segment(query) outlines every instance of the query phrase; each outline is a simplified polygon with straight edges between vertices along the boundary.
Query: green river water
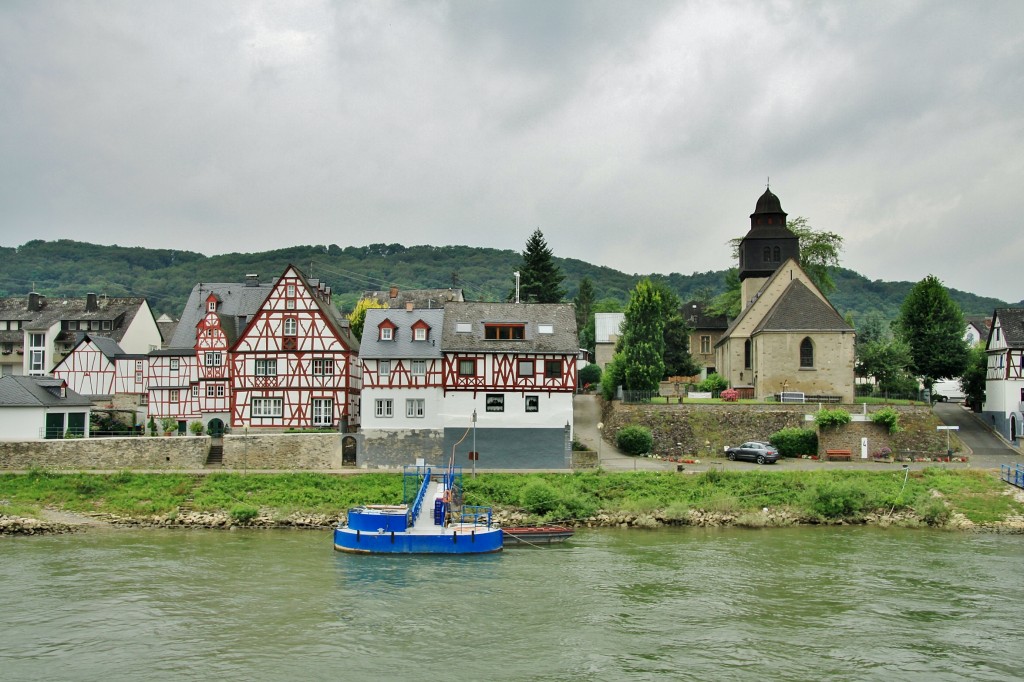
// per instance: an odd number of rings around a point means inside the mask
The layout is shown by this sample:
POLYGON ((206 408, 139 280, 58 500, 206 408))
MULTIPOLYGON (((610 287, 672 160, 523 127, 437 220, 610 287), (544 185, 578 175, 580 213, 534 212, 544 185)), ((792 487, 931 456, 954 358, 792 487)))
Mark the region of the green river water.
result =
POLYGON ((843 527, 770 530, 583 530, 564 547, 517 549, 480 557, 371 557, 336 554, 328 531, 242 531, 96 530, 68 536, 0 538, 0 680, 290 680, 999 680, 1024 679, 1024 537, 843 527))

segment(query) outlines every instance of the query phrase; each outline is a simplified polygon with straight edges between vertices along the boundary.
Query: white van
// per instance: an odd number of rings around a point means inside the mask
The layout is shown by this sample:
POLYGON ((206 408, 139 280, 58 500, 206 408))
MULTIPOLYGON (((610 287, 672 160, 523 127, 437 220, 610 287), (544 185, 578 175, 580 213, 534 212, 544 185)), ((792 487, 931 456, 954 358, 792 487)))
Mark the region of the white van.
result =
POLYGON ((960 385, 960 380, 958 379, 949 379, 936 381, 932 390, 933 401, 950 402, 964 402, 966 397, 960 385))

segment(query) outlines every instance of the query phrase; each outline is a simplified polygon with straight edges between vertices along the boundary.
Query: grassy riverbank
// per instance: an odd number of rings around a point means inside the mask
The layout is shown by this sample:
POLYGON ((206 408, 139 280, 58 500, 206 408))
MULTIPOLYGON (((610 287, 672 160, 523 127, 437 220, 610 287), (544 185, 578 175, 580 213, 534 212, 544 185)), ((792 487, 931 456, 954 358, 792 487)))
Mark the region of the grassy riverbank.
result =
MULTIPOLYGON (((959 514, 975 524, 992 524, 1024 515, 1024 495, 1016 494, 991 471, 931 468, 913 471, 863 472, 845 470, 777 472, 773 471, 731 472, 713 470, 696 475, 654 472, 579 472, 563 474, 482 474, 464 477, 467 502, 529 513, 537 521, 585 521, 599 514, 654 515, 663 523, 686 524, 695 511, 713 513, 742 525, 766 525, 755 520, 767 508, 797 522, 860 521, 883 513, 941 527, 959 514)), ((276 474, 228 473, 207 475, 118 473, 114 474, 58 473, 39 470, 24 474, 0 474, 0 515, 39 517, 46 508, 78 513, 96 513, 135 517, 175 515, 181 509, 227 513, 242 523, 263 511, 282 519, 294 513, 325 514, 341 517, 349 506, 371 503, 395 503, 402 498, 402 475, 383 472, 341 476, 312 473, 276 474)))

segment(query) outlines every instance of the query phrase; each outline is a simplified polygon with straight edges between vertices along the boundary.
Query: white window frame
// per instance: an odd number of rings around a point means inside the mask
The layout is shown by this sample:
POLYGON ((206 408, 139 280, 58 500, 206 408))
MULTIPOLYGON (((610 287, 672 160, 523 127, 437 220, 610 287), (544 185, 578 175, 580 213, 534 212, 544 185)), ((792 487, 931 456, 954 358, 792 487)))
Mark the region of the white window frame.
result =
POLYGON ((390 360, 378 360, 378 376, 382 379, 386 378, 390 376, 391 365, 390 360))
POLYGON ((250 410, 252 418, 273 418, 283 416, 283 399, 279 398, 253 398, 251 404, 250 410))
POLYGON ((312 361, 312 374, 315 376, 333 376, 334 372, 334 358, 314 358, 312 361))
POLYGON ((535 361, 531 359, 521 359, 517 361, 517 376, 523 378, 534 378, 535 376, 536 368, 535 361), (523 371, 527 364, 528 366, 528 371, 523 371))
POLYGON ((211 398, 215 397, 215 390, 213 384, 206 384, 206 397, 211 398))
POLYGON ((46 339, 45 334, 30 333, 29 336, 30 347, 29 352, 29 374, 45 374, 45 347, 46 339))
POLYGON ((375 399, 375 416, 378 418, 393 418, 393 399, 375 399))
MULTIPOLYGON (((179 372, 180 366, 180 360, 177 358, 170 358, 169 361, 169 372, 179 372)), ((139 370, 138 364, 136 370, 139 370)))
POLYGON ((414 341, 423 341, 427 340, 427 329, 424 327, 418 327, 414 329, 414 341))
POLYGON ((425 418, 425 399, 419 398, 414 398, 412 399, 406 399, 406 418, 425 418))
POLYGON ((394 339, 393 328, 388 326, 380 327, 380 340, 385 341, 390 341, 394 339))
POLYGON ((171 403, 176 403, 180 402, 180 393, 178 389, 173 389, 169 391, 169 399, 171 403))
POLYGON ((198 398, 199 396, 199 386, 194 384, 191 388, 192 397, 194 398, 198 398))
POLYGON ((297 336, 297 318, 293 317, 286 317, 283 324, 284 336, 297 336))
POLYGON ((330 398, 314 398, 312 402, 313 426, 332 426, 334 422, 334 401, 330 398))
POLYGON ((206 351, 204 357, 204 365, 207 367, 218 367, 222 366, 222 353, 219 351, 206 351))
POLYGON ((411 360, 411 376, 416 377, 426 377, 426 360, 411 360))

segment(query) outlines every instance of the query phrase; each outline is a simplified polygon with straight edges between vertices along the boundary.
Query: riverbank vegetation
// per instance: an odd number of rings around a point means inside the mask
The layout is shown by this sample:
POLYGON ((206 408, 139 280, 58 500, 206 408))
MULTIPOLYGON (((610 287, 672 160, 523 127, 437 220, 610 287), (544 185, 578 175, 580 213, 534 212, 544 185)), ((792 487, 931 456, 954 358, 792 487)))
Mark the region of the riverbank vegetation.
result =
MULTIPOLYGON (((795 523, 863 522, 885 518, 909 520, 910 524, 944 526, 957 517, 977 525, 996 524, 1024 514, 1024 496, 1015 494, 992 471, 934 468, 910 471, 902 469, 887 472, 839 470, 776 472, 711 470, 695 474, 661 472, 487 473, 463 477, 467 503, 490 505, 537 522, 593 523, 601 515, 650 516, 662 524, 688 525, 697 514, 713 514, 728 524, 759 526, 766 509, 795 523)), ((296 513, 319 514, 340 519, 350 505, 395 503, 402 498, 402 475, 395 473, 369 473, 343 476, 314 473, 272 474, 219 473, 210 475, 117 473, 113 474, 63 473, 35 470, 28 473, 0 475, 0 516, 39 517, 45 508, 80 514, 114 515, 123 518, 172 517, 184 510, 227 513, 239 525, 268 512, 281 520, 296 513)))

